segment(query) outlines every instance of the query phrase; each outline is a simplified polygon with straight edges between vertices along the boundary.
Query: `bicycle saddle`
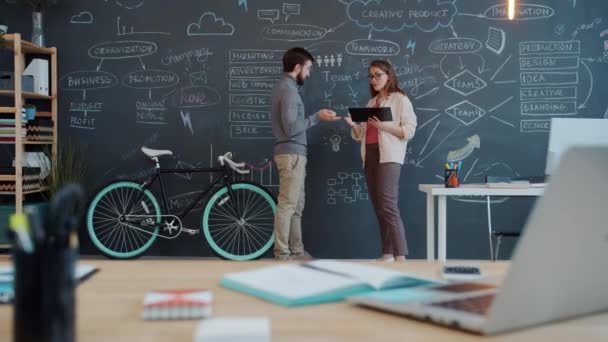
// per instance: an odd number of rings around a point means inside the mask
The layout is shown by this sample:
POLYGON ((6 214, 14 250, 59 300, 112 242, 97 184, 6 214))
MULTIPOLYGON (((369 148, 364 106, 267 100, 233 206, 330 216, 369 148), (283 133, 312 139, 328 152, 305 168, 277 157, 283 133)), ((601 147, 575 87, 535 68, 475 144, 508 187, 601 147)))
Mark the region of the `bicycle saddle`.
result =
POLYGON ((166 155, 172 155, 172 151, 168 150, 158 150, 146 148, 147 147, 143 147, 142 146, 141 151, 149 157, 154 158, 154 157, 158 157, 166 155))

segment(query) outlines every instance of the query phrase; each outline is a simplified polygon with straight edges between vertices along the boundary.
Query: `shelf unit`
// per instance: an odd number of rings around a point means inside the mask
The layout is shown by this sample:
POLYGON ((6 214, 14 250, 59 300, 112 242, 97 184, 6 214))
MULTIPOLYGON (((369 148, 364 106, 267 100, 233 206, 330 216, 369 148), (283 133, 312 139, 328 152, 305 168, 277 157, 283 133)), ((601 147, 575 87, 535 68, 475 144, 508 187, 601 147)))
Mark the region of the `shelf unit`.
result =
POLYGON ((13 113, 15 118, 15 141, 1 141, 0 144, 15 144, 15 175, 0 175, 0 180, 15 182, 15 191, 0 191, 0 195, 15 195, 15 212, 22 212, 24 195, 41 192, 47 190, 44 186, 37 190, 23 190, 23 171, 21 167, 25 146, 36 145, 51 145, 51 154, 50 158, 53 165, 56 161, 57 151, 57 57, 57 49, 53 47, 47 48, 38 46, 26 41, 22 40, 19 33, 3 35, 7 43, 3 47, 13 51, 14 67, 14 90, 0 90, 0 97, 13 98, 13 105, 9 107, 0 107, 0 113, 8 114, 13 113), (22 124, 21 109, 26 99, 50 101, 50 112, 37 112, 36 117, 49 117, 53 120, 52 141, 28 141, 27 137, 21 136, 22 124), (50 96, 42 95, 35 93, 22 91, 22 74, 25 68, 26 56, 31 54, 38 55, 47 55, 49 59, 50 73, 50 96))

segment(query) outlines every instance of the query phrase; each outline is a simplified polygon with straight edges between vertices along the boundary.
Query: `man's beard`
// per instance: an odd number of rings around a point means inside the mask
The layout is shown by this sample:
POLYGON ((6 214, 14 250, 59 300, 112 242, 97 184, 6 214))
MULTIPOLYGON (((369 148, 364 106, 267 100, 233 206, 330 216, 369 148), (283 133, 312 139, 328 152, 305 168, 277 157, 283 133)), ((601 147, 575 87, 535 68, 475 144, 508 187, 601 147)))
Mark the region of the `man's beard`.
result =
POLYGON ((298 86, 302 86, 304 84, 304 80, 301 75, 301 73, 298 73, 297 77, 296 78, 297 84, 298 86))

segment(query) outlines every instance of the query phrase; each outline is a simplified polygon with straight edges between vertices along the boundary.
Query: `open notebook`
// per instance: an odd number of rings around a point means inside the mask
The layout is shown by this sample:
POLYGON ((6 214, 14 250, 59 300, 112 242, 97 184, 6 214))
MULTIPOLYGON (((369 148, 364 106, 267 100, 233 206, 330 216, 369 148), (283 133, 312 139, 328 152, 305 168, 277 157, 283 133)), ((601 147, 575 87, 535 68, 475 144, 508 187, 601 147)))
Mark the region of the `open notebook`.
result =
POLYGON ((390 270, 379 267, 347 262, 331 260, 317 260, 301 264, 281 264, 242 272, 228 273, 221 279, 220 284, 227 288, 252 295, 281 305, 290 306, 313 304, 343 300, 349 296, 379 290, 391 288, 408 287, 436 284, 436 281, 415 275, 390 270))

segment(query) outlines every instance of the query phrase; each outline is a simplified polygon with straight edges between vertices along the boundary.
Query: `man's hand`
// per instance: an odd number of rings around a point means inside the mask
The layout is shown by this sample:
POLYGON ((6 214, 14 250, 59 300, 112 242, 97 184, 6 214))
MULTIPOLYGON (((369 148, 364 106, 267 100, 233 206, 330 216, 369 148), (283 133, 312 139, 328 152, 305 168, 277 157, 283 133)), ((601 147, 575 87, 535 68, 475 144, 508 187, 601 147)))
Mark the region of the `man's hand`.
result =
POLYGON ((336 114, 334 111, 326 109, 321 109, 318 113, 319 118, 321 121, 330 122, 341 120, 341 118, 336 116, 336 114))

